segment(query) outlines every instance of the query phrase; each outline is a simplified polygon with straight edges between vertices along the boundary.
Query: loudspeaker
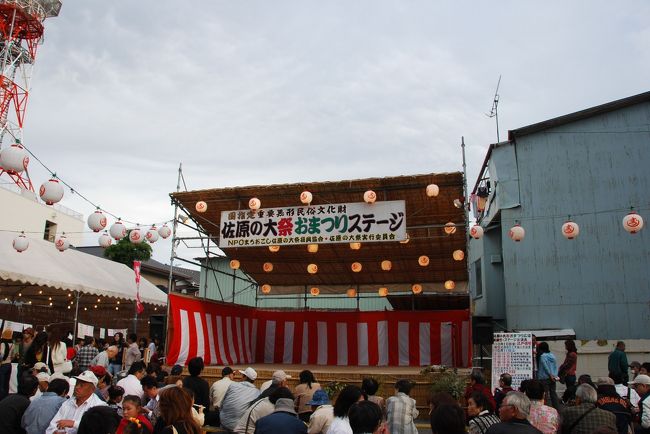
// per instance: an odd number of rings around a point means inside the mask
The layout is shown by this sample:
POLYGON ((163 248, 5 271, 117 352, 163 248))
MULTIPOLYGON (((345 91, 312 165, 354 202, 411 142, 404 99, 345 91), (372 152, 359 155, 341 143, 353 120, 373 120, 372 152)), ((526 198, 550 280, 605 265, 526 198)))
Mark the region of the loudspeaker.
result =
POLYGON ((493 343, 493 322, 491 316, 474 316, 472 319, 472 338, 473 344, 487 345, 493 343))

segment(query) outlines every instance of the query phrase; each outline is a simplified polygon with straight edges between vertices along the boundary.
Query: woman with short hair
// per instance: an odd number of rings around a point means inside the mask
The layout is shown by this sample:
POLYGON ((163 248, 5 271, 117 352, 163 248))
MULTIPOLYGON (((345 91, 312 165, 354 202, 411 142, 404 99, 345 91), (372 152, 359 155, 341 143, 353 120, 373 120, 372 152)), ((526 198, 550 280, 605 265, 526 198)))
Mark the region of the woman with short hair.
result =
POLYGON ((469 434, 485 434, 490 426, 500 422, 500 418, 490 411, 490 407, 489 402, 482 392, 474 391, 471 395, 467 402, 467 413, 470 418, 469 425, 469 434))

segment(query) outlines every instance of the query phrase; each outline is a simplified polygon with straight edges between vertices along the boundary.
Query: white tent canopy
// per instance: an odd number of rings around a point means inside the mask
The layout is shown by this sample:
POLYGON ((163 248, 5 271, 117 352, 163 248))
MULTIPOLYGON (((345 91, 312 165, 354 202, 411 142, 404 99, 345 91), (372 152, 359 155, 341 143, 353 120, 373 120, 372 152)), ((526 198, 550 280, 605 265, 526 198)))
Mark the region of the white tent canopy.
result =
MULTIPOLYGON (((29 248, 21 254, 12 248, 12 241, 18 234, 5 232, 0 232, 0 287, 4 286, 2 281, 12 281, 24 284, 73 291, 105 297, 111 297, 135 301, 136 297, 136 288, 134 271, 122 264, 69 249, 63 252, 58 251, 52 242, 29 237, 29 248)), ((162 306, 167 305, 167 295, 157 287, 143 278, 140 283, 140 297, 142 302, 162 306)))

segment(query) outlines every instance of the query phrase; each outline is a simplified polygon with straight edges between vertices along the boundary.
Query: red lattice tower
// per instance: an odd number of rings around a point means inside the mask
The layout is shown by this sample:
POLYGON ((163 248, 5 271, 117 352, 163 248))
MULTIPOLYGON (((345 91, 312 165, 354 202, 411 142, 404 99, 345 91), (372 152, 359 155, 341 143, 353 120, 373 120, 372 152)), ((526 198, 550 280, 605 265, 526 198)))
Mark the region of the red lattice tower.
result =
MULTIPOLYGON (((10 146, 15 143, 23 143, 23 126, 28 98, 33 67, 36 57, 38 46, 42 43, 44 28, 43 23, 46 18, 58 16, 62 4, 61 0, 0 0, 0 152, 6 140, 10 146)), ((25 171, 6 170, 0 165, 0 176, 6 174, 21 188, 34 191, 26 166, 29 160, 25 159, 25 171)))

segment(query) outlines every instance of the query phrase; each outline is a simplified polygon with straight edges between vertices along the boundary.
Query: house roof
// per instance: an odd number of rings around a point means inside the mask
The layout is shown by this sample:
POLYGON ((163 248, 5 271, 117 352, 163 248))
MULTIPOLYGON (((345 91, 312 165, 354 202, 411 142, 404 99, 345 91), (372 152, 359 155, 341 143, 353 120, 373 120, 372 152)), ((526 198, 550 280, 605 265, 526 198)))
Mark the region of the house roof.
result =
POLYGON ((271 253, 267 247, 223 248, 224 252, 231 258, 239 260, 243 270, 261 284, 301 287, 308 285, 375 285, 440 283, 447 280, 467 281, 466 261, 453 261, 452 254, 454 250, 465 250, 466 232, 464 211, 453 206, 454 199, 463 197, 463 176, 461 172, 392 177, 261 186, 250 186, 171 193, 171 197, 197 224, 199 228, 215 240, 219 238, 220 216, 222 211, 246 209, 250 198, 255 196, 261 200, 263 208, 282 207, 300 205, 299 196, 306 189, 313 194, 313 205, 361 202, 363 194, 368 189, 374 190, 380 200, 405 200, 406 220, 410 242, 406 244, 395 242, 364 242, 360 250, 351 250, 348 244, 322 244, 316 254, 308 253, 305 246, 282 246, 279 252, 271 253), (440 189, 439 196, 431 198, 425 194, 426 185, 436 183, 440 189), (198 213, 195 209, 196 201, 204 201, 208 204, 206 213, 198 213), (456 232, 452 235, 445 234, 444 225, 449 222, 456 224, 456 232), (431 261, 428 267, 418 266, 418 257, 426 254, 431 261), (392 260, 392 271, 381 271, 381 260, 392 260), (359 273, 352 272, 350 265, 354 262, 361 262, 364 269, 359 273), (313 275, 306 272, 309 263, 317 263, 319 272, 313 275), (274 266, 272 273, 264 273, 261 266, 266 262, 272 262, 274 266))
POLYGON ((509 131, 508 134, 508 139, 513 140, 517 137, 519 137, 566 124, 623 108, 650 101, 650 91, 610 102, 547 120, 509 131))

